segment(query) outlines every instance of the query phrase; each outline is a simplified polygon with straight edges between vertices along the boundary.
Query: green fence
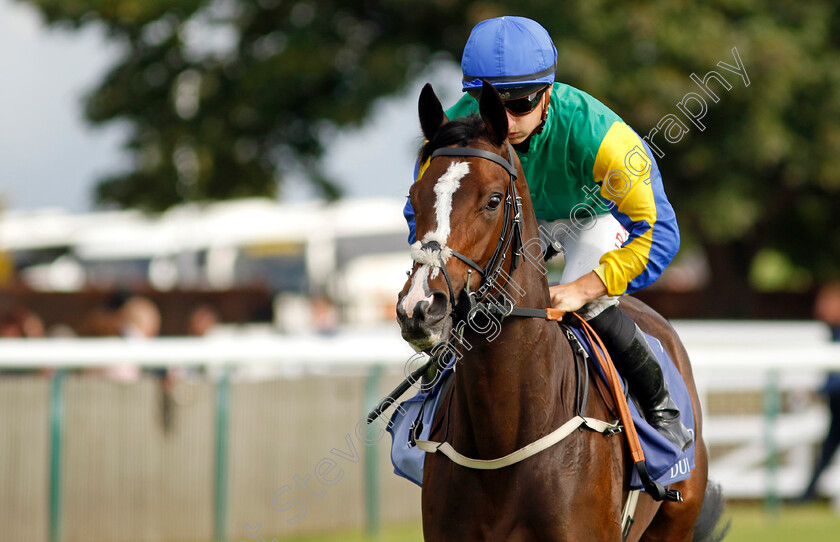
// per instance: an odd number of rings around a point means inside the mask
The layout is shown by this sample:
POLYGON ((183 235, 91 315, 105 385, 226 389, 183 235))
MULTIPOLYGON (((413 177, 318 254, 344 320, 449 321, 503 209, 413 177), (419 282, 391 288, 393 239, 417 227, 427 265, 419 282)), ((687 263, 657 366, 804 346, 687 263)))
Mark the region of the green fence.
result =
POLYGON ((158 380, 150 375, 128 384, 85 373, 60 371, 50 376, 2 376, 0 382, 0 539, 57 542, 89 541, 246 540, 258 525, 260 536, 266 537, 363 527, 375 534, 381 522, 411 522, 419 519, 419 488, 391 474, 388 435, 371 445, 355 429, 371 405, 397 382, 401 373, 375 366, 363 371, 347 371, 343 374, 300 374, 264 379, 241 378, 226 368, 212 378, 202 376, 183 381, 172 391, 170 426, 163 425, 164 395, 158 380))

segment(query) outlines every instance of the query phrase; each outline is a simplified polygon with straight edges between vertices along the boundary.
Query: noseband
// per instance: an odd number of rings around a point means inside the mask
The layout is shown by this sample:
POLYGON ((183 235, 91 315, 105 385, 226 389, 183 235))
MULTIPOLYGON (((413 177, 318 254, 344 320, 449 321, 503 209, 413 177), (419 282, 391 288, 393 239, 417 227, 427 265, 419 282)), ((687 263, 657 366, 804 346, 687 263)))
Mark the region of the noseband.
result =
MULTIPOLYGON (((485 296, 490 290, 489 286, 502 271, 508 250, 512 248, 510 274, 518 267, 522 240, 522 219, 521 198, 518 194, 515 183, 517 175, 513 162, 513 148, 508 144, 508 159, 489 151, 467 147, 444 147, 433 152, 430 161, 440 156, 473 157, 489 160, 503 167, 509 173, 509 183, 504 202, 504 226, 493 254, 483 267, 470 258, 461 253, 441 245, 436 241, 427 241, 421 245, 421 250, 428 254, 438 254, 436 261, 431 265, 440 268, 447 283, 453 314, 457 308, 452 284, 442 254, 450 254, 478 273, 487 289, 485 296)), ((472 304, 476 304, 475 293, 469 291, 469 279, 466 287, 472 304)))

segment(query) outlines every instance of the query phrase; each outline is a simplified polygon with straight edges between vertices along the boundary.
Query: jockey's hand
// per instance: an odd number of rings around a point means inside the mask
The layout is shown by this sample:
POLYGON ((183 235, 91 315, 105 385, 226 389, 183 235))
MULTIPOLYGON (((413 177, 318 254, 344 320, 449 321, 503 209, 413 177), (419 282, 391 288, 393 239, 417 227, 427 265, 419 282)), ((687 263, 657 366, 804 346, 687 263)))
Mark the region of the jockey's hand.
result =
POLYGON ((572 312, 578 310, 591 301, 607 294, 607 288, 595 272, 593 271, 570 283, 553 286, 550 287, 550 292, 552 307, 565 312, 572 312))

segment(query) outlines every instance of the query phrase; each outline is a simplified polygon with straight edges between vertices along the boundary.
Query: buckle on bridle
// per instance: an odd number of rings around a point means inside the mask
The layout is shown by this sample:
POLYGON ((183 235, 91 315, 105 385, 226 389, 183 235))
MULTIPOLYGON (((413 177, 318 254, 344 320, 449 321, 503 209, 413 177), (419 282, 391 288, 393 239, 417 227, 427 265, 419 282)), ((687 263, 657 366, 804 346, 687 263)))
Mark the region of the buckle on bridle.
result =
POLYGON ((504 319, 509 316, 513 313, 515 306, 513 300, 504 295, 502 295, 500 301, 504 302, 504 300, 508 301, 509 303, 509 307, 507 311, 500 316, 504 319))
POLYGON ((466 291, 468 296, 470 307, 468 314, 471 313, 478 303, 478 292, 472 291, 470 287, 471 281, 472 269, 467 269, 467 278, 465 286, 466 291))

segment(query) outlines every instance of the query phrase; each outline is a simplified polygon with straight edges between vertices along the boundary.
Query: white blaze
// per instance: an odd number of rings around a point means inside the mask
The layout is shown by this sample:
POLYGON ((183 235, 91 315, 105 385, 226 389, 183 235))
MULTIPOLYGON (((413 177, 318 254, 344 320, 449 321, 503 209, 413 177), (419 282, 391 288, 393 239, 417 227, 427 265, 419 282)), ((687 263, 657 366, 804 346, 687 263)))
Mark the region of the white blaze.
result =
POLYGON ((439 265, 444 265, 451 255, 451 250, 446 247, 451 229, 451 216, 454 194, 460 186, 460 182, 469 172, 469 164, 465 162, 452 162, 446 171, 438 180, 435 185, 434 190, 436 196, 435 209, 437 226, 436 230, 427 233, 420 243, 415 243, 411 251, 417 262, 431 264, 434 268, 429 278, 434 279, 439 274, 439 265), (424 250, 422 256, 420 246, 431 241, 436 241, 442 248, 441 252, 424 250))
POLYGON ((438 180, 435 185, 434 190, 436 196, 435 207, 437 226, 436 230, 426 234, 421 242, 417 242, 412 245, 412 256, 415 262, 423 264, 413 276, 411 287, 401 303, 408 317, 412 317, 414 309, 420 301, 426 301, 431 305, 433 297, 427 282, 429 278, 434 279, 440 271, 439 266, 444 264, 451 255, 451 250, 445 247, 451 230, 450 221, 453 203, 453 196, 460 186, 460 182, 469 172, 469 164, 465 162, 452 162, 446 171, 438 180), (442 251, 422 250, 422 244, 435 240, 442 247, 442 251))
POLYGON ((428 265, 423 265, 417 271, 412 278, 412 283, 409 290, 402 300, 403 309, 409 318, 413 318, 413 311, 419 302, 426 301, 431 304, 432 300, 431 294, 427 285, 427 281, 430 268, 428 265))
POLYGON ((436 196, 435 209, 437 224, 437 229, 433 232, 428 233, 424 238, 424 241, 437 241, 442 247, 446 245, 450 231, 450 221, 454 194, 460 186, 460 182, 469 172, 469 164, 466 162, 452 162, 445 173, 439 178, 434 188, 436 196))

